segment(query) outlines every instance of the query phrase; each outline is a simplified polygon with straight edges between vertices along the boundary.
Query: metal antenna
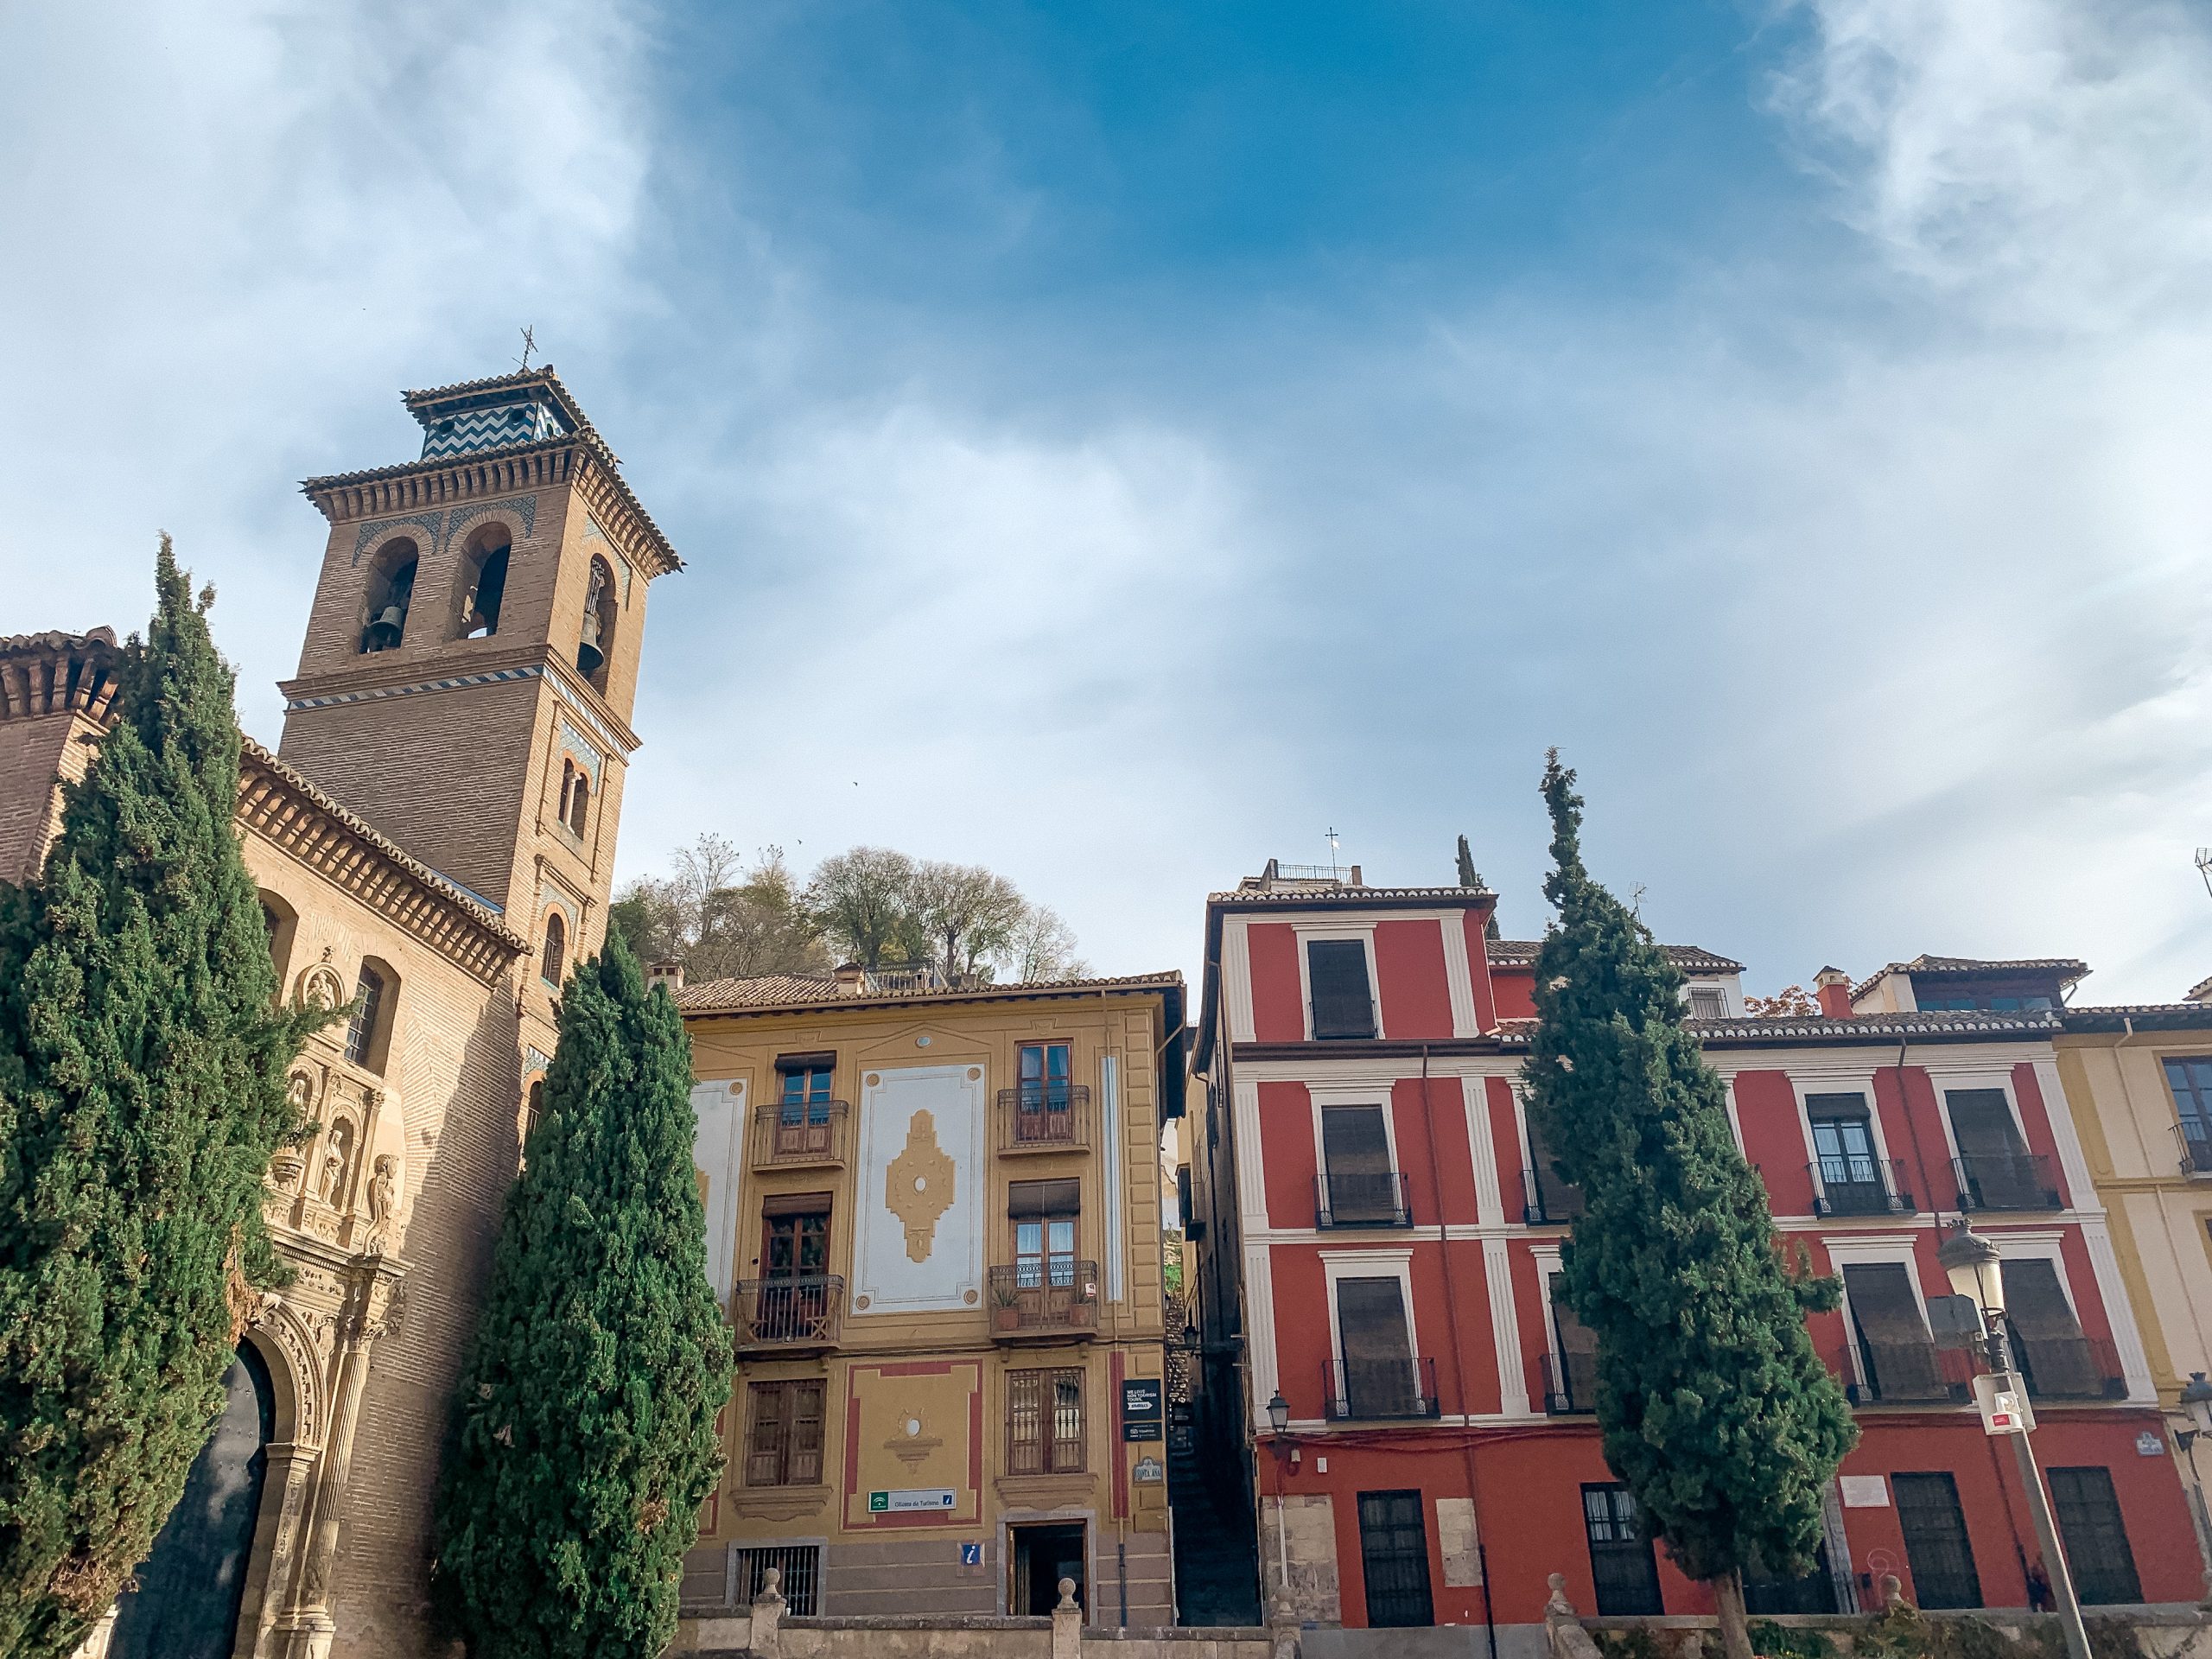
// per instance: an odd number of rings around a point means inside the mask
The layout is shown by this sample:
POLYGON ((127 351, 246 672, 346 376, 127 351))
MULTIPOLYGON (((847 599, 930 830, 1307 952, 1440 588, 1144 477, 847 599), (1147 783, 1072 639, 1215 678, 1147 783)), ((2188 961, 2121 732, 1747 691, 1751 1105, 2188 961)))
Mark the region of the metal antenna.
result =
POLYGON ((2194 861, 2208 888, 2208 893, 2212 893, 2212 848, 2199 847, 2196 851, 2194 861))
POLYGON ((524 342, 523 356, 519 360, 521 371, 527 372, 530 366, 530 359, 535 348, 534 331, 531 326, 523 326, 520 330, 524 342))
MULTIPOLYGON (((1332 854, 1331 871, 1333 878, 1338 872, 1339 835, 1332 827, 1325 832, 1332 854)), ((2208 881, 2212 881, 2212 877, 2208 877, 2208 881)))

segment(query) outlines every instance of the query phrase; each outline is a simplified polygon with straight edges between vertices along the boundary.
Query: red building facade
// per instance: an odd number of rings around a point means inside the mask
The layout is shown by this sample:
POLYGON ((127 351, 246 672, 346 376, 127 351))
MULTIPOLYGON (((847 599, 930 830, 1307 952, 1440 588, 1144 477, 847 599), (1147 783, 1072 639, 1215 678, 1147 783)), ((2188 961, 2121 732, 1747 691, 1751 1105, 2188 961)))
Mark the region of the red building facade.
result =
MULTIPOLYGON (((1584 1611, 1709 1611, 1707 1597, 1639 1536, 1633 1504, 1605 1467, 1593 1418, 1593 1342, 1549 1293, 1578 1199, 1532 1140, 1520 1096, 1536 946, 1484 938, 1494 896, 1479 889, 1376 889, 1331 878, 1290 880, 1270 871, 1211 899, 1191 1154, 1192 1296, 1206 1366, 1200 1433, 1218 1459, 1236 1459, 1258 1503, 1262 1586, 1319 1626, 1462 1626, 1466 1642, 1535 1649, 1548 1573, 1560 1572, 1584 1611)), ((2035 1535, 2009 1451, 1980 1430, 1968 1351, 1935 1344, 1924 1304, 1949 1288, 1936 1261, 1939 1224, 1966 1211, 2002 1248, 2044 1460, 2085 1601, 2195 1602, 2202 1593, 2202 1565, 2107 1228, 2063 1104, 2053 1052, 2065 963, 2024 964, 1973 1007, 1974 978, 1950 967, 1948 1012, 1854 1013, 1841 975, 1823 975, 1824 1015, 1747 1017, 1735 962, 1671 946, 1708 1059, 1725 1077, 1739 1146, 1764 1178, 1779 1230, 1845 1282, 1845 1307, 1812 1319, 1815 1344, 1852 1394, 1862 1435, 1829 1495, 1823 1567, 1804 1580, 1752 1586, 1755 1611, 1848 1611, 1871 1604, 1888 1573, 1923 1606, 2028 1605, 2035 1535)))

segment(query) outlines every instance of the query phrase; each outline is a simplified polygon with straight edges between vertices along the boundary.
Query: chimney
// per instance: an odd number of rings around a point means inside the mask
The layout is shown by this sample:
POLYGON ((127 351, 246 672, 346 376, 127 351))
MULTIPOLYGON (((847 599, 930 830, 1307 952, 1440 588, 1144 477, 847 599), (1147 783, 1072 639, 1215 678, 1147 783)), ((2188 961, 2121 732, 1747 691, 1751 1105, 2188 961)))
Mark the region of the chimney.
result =
POLYGON ((1815 976, 1815 984, 1822 1018, 1844 1019, 1853 1016, 1849 976, 1832 966, 1824 966, 1815 976))
POLYGON ((664 985, 671 995, 683 988, 685 981, 684 963, 676 959, 666 959, 649 963, 646 971, 649 991, 653 986, 664 985))
POLYGON ((1361 866, 1355 864, 1351 867, 1350 872, 1349 885, 1357 889, 1363 886, 1361 866))
POLYGON ((866 970, 857 963, 849 962, 839 965, 833 971, 833 976, 839 995, 855 995, 864 994, 867 982, 866 970))

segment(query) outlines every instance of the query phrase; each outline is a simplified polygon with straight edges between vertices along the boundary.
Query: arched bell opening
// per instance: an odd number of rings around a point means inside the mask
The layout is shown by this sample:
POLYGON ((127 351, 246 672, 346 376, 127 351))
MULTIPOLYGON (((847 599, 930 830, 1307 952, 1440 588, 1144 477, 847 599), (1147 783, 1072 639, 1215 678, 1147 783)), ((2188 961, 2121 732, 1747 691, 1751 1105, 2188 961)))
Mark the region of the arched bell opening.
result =
POLYGON ((276 1431, 276 1398, 268 1364, 250 1339, 241 1344, 224 1380, 224 1403, 209 1440, 192 1465, 181 1497, 135 1575, 137 1586, 120 1598, 108 1651, 111 1659, 229 1659, 234 1649, 267 1476, 270 1447, 276 1431))
POLYGON ((404 641, 419 562, 416 543, 403 537, 389 543, 377 554, 365 589, 360 651, 367 654, 398 647, 404 641))

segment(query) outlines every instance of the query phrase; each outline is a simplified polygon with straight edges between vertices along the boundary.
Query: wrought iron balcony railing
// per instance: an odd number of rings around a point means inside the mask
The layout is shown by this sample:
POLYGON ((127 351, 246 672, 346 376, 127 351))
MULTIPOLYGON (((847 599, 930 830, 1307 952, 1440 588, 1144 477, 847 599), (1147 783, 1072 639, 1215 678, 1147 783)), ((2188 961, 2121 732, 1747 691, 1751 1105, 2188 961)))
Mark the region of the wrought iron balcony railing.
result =
POLYGON ((1974 1351, 1938 1347, 1932 1342, 1853 1341, 1829 1359, 1830 1368, 1845 1385, 1847 1395, 1853 1405, 1950 1404, 1971 1400, 1974 1375, 1986 1367, 1974 1351))
POLYGON ((1001 1153, 1017 1153, 1082 1150, 1090 1146, 1091 1093, 1087 1085, 1048 1081, 1027 1083, 997 1091, 1001 1153))
POLYGON ((1569 1351, 1562 1355, 1543 1354, 1540 1358, 1544 1410, 1550 1415, 1577 1414, 1594 1412, 1597 1387, 1597 1368, 1595 1353, 1569 1351))
POLYGON ((755 1169, 803 1166, 842 1165, 846 1161, 848 1103, 841 1101, 802 1103, 771 1103, 761 1105, 755 1113, 752 1163, 755 1169))
POLYGON ((1524 1168, 1522 1173, 1525 1222, 1529 1224, 1566 1224, 1582 1215, 1586 1205, 1580 1188, 1564 1181, 1548 1170, 1524 1168))
POLYGON ((1436 1417, 1440 1414, 1433 1360, 1428 1357, 1389 1357, 1332 1363, 1325 1371, 1325 1412, 1331 1421, 1371 1421, 1436 1417))
POLYGON ((1817 1159, 1807 1166, 1815 1190, 1814 1211, 1816 1215, 1851 1216, 1915 1212, 1917 1207, 1905 1182, 1904 1165, 1896 1161, 1847 1156, 1817 1159))
POLYGON ((809 1274, 739 1281, 733 1300, 737 1345, 741 1350, 810 1351, 833 1349, 840 1344, 846 1285, 841 1274, 809 1274))
POLYGON ((1960 1155, 1952 1161, 1958 1187, 1958 1207, 1962 1211, 2037 1211, 2062 1209, 2064 1205, 2048 1157, 2025 1153, 1985 1153, 1960 1155))
POLYGON ((2082 1336, 2026 1338, 2015 1331, 2011 1347, 2031 1399, 2041 1401, 2101 1401, 2126 1398, 2127 1382, 2113 1345, 2106 1340, 2082 1336))
POLYGON ((1324 1173, 1316 1177, 1316 1227, 1322 1229, 1408 1227, 1412 1224, 1404 1176, 1396 1173, 1324 1173))
POLYGON ((2180 1168, 2184 1174, 2194 1175, 2212 1174, 2212 1128, 2198 1119, 2177 1123, 2174 1127, 2180 1147, 2180 1168))
POLYGON ((995 1339, 1007 1342, 1089 1337, 1096 1332, 1099 1321, 1100 1277, 1096 1263, 1057 1255, 1023 1258, 1013 1264, 990 1266, 988 1275, 988 1305, 995 1339))

